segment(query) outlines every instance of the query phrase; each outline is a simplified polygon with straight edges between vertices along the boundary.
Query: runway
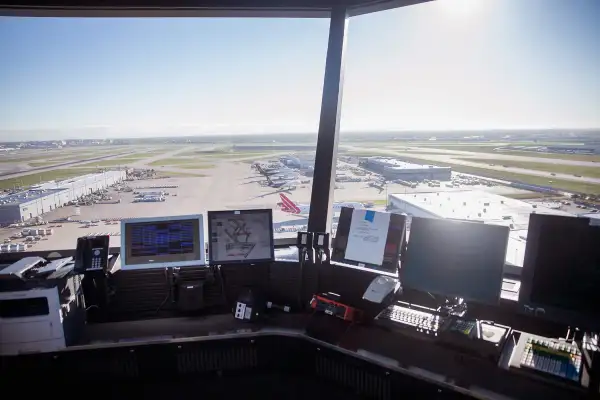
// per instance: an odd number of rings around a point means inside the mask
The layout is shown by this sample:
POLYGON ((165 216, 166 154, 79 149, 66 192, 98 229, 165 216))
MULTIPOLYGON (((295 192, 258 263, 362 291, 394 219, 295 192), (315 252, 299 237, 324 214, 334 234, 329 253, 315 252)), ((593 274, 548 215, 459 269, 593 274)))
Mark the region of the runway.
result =
MULTIPOLYGON (((496 163, 511 159, 515 161, 542 163, 543 159, 531 157, 513 156, 491 154, 448 150, 447 154, 420 154, 416 151, 404 152, 401 150, 392 150, 377 148, 369 148, 349 146, 344 146, 357 151, 371 151, 375 154, 387 155, 395 157, 407 156, 406 157, 422 159, 424 163, 431 162, 449 163, 503 172, 509 172, 533 176, 537 176, 547 178, 550 180, 558 179, 591 184, 600 184, 600 179, 596 178, 582 176, 580 177, 570 174, 554 173, 536 170, 513 167, 504 167, 497 165, 491 166, 491 165, 478 162, 470 162, 463 159, 453 158, 459 156, 463 157, 470 156, 474 158, 485 158, 496 163)), ((584 162, 572 160, 552 159, 549 165, 555 164, 600 167, 600 163, 584 162)), ((421 150, 427 152, 427 148, 412 148, 421 150)))
MULTIPOLYGON (((110 159, 138 153, 134 152, 122 152, 124 153, 113 154, 105 156, 101 156, 79 160, 69 161, 55 164, 43 167, 25 169, 18 172, 10 173, 12 172, 6 172, 4 173, 0 172, 0 176, 2 180, 16 178, 23 176, 29 175, 33 173, 38 173, 50 171, 61 168, 66 167, 73 167, 95 161, 106 160, 110 159)), ((39 161, 45 161, 41 157, 39 161)), ((22 166, 25 164, 19 164, 22 166)))
POLYGON ((538 153, 544 155, 544 157, 536 157, 507 154, 503 154, 502 152, 488 153, 483 152, 443 149, 424 147, 412 147, 406 146, 406 148, 415 151, 432 152, 464 157, 465 156, 470 156, 483 159, 488 159, 497 161, 501 160, 538 163, 549 163, 553 164, 577 166, 600 167, 600 163, 589 161, 569 160, 558 158, 553 158, 551 153, 538 153))

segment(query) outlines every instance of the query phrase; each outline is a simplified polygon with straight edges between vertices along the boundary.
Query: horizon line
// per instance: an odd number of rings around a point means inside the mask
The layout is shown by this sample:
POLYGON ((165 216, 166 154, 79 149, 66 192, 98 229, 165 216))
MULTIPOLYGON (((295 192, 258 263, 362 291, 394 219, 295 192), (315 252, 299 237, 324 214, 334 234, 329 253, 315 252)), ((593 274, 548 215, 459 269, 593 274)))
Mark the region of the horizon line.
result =
MULTIPOLYGON (((42 139, 10 140, 0 140, 1 143, 43 142, 47 141, 96 140, 100 141, 113 140, 167 139, 182 138, 209 137, 224 137, 249 136, 249 135, 260 136, 291 135, 318 135, 318 131, 314 132, 300 132, 265 132, 255 133, 251 132, 243 133, 206 133, 180 134, 171 136, 151 135, 142 136, 114 137, 113 136, 100 138, 70 137, 42 139)), ((572 128, 565 127, 537 128, 462 128, 440 129, 400 129, 369 131, 363 130, 348 130, 340 131, 340 134, 392 134, 396 133, 400 134, 413 133, 445 133, 468 132, 516 132, 539 131, 553 131, 560 130, 580 132, 600 130, 600 127, 572 128)), ((39 131, 36 129, 16 129, 8 131, 15 133, 20 132, 39 131)), ((80 128, 78 129, 104 129, 103 128, 80 128)), ((41 131, 53 130, 55 129, 45 129, 41 131)))

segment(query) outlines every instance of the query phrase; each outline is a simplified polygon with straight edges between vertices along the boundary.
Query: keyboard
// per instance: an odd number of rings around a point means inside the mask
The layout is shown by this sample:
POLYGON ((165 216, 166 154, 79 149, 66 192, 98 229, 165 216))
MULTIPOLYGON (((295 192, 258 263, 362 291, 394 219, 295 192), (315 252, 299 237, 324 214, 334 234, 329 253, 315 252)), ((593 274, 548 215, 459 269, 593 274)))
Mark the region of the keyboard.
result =
POLYGON ((396 305, 392 305, 381 312, 376 318, 376 324, 385 328, 393 330, 399 330, 408 329, 427 334, 432 334, 437 336, 438 331, 443 324, 445 319, 438 315, 427 311, 396 305))
POLYGON ((575 382, 579 382, 579 378, 581 374, 581 364, 582 360, 580 350, 573 344, 532 335, 522 335, 517 346, 517 356, 516 360, 521 368, 529 369, 538 373, 546 374, 575 382))

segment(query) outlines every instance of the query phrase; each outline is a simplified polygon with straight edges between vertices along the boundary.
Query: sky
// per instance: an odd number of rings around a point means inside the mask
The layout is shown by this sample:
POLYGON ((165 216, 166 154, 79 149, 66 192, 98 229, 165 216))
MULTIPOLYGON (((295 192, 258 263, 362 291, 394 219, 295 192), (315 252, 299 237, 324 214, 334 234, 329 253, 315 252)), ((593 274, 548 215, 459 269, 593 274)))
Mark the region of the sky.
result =
MULTIPOLYGON (((22 18, 4 17, 0 19, 0 141, 62 137, 116 137, 293 132, 317 132, 329 25, 329 19, 128 19, 22 18)), ((428 3, 351 18, 348 24, 341 124, 342 131, 557 128, 600 128, 600 0, 439 0, 428 3)))

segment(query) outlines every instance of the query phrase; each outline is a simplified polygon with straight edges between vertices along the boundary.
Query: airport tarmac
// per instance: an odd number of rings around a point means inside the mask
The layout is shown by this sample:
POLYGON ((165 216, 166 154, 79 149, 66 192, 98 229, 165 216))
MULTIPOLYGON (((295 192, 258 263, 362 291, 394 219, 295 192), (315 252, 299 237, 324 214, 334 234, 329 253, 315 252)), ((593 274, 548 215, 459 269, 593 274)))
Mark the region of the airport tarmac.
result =
MULTIPOLYGON (((222 160, 213 163, 214 168, 198 170, 206 177, 176 177, 124 182, 134 190, 149 191, 163 190, 169 193, 164 202, 133 202, 134 196, 133 192, 117 192, 111 189, 108 194, 115 200, 120 198, 121 204, 97 204, 79 207, 80 215, 75 217, 75 206, 67 206, 45 214, 43 219, 50 221, 71 216, 78 220, 96 220, 175 215, 204 214, 209 210, 264 208, 272 208, 275 226, 295 226, 307 224, 306 216, 291 215, 280 210, 277 205, 281 200, 279 194, 284 193, 295 202, 309 204, 312 183, 300 185, 294 191, 282 191, 274 188, 261 186, 259 182, 266 179, 251 169, 249 162, 236 162, 222 160), (159 189, 158 186, 179 186, 175 189, 159 189)), ((339 183, 340 188, 334 191, 335 201, 352 201, 375 202, 375 209, 384 209, 387 195, 393 193, 434 192, 480 189, 503 195, 529 192, 500 185, 492 187, 478 185, 459 188, 449 188, 442 185, 438 188, 432 188, 423 184, 414 189, 398 184, 389 184, 386 191, 369 186, 367 182, 339 183)), ((103 221, 86 229, 77 222, 64 222, 60 228, 55 228, 55 233, 31 247, 31 251, 75 248, 77 237, 97 233, 107 233, 112 234, 120 232, 120 225, 106 225, 103 221)), ((0 242, 23 229, 21 228, 9 229, 3 227, 0 231, 0 242)), ((111 246, 120 246, 120 235, 111 235, 111 246)), ((295 237, 295 232, 276 233, 276 237, 295 237)), ((21 243, 23 239, 18 239, 13 243, 21 243)))

